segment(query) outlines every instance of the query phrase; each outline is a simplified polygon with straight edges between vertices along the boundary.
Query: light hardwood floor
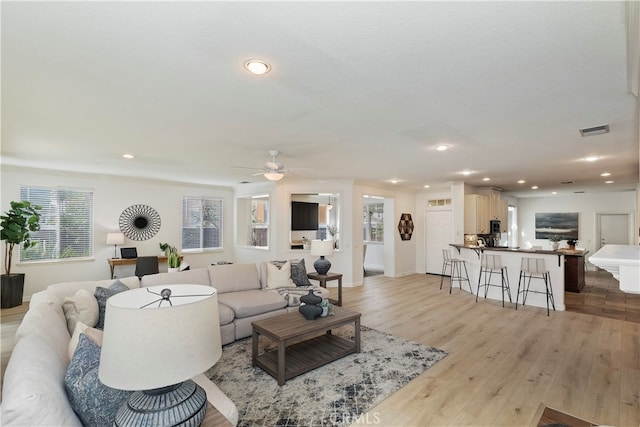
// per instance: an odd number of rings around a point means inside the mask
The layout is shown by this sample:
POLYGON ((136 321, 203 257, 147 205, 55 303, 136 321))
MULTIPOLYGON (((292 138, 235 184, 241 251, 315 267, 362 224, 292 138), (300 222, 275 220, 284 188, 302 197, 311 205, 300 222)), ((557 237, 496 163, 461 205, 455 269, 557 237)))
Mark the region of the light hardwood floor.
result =
MULTIPOLYGON (((552 312, 548 318, 544 309, 529 307, 515 311, 512 303, 503 308, 499 302, 483 300, 476 303, 474 296, 455 288, 452 294, 439 289, 439 276, 415 274, 393 279, 382 276, 366 277, 364 286, 344 289, 344 306, 361 312, 363 325, 446 350, 448 356, 363 416, 360 424, 387 426, 433 426, 465 425, 535 426, 546 406, 595 423, 616 426, 640 426, 640 323, 611 319, 573 312, 552 312)), ((2 311, 2 350, 3 370, 10 351, 12 338, 21 315, 2 311)))

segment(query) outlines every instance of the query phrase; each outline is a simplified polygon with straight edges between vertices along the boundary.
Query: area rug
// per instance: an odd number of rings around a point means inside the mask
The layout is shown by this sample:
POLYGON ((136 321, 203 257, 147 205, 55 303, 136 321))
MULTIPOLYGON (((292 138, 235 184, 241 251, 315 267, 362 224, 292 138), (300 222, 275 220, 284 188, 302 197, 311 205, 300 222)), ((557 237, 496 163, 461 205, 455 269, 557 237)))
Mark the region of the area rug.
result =
MULTIPOLYGON (((446 356, 446 352, 362 326, 361 331, 361 353, 353 354, 289 380, 281 388, 275 379, 258 367, 251 367, 251 338, 237 341, 224 347, 222 356, 216 365, 207 372, 207 376, 235 403, 239 413, 239 426, 306 426, 346 426, 446 356)), ((353 339, 353 326, 334 329, 333 334, 353 339)), ((261 349, 268 344, 268 340, 261 338, 261 349)))

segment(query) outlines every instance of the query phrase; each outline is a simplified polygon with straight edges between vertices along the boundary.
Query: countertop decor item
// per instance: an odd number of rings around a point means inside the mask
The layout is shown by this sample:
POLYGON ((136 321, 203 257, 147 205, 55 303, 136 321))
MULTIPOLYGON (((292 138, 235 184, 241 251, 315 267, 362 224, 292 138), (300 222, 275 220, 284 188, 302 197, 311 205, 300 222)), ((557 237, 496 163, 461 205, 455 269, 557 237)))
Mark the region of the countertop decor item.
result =
POLYGON ((156 235, 160 228, 161 224, 161 220, 160 216, 156 210, 149 206, 141 204, 137 204, 129 207, 124 210, 120 216, 119 221, 120 229, 126 237, 132 240, 141 241, 147 240, 156 235))
POLYGON ((106 386, 117 389, 134 391, 127 402, 117 412, 114 425, 123 426, 158 425, 173 425, 198 426, 206 414, 207 400, 205 391, 190 379, 215 365, 222 353, 217 298, 217 291, 210 286, 181 284, 146 287, 130 290, 114 295, 107 300, 104 331, 99 370, 99 378, 106 386))

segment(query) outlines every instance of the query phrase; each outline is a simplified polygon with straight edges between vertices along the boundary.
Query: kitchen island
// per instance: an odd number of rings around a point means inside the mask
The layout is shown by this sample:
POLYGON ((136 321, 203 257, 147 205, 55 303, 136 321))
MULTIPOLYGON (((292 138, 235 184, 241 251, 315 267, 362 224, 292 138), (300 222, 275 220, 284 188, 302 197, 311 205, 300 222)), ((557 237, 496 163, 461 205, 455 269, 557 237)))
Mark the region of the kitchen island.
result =
MULTIPOLYGON (((556 311, 565 311, 564 297, 565 287, 565 277, 570 273, 568 278, 575 277, 575 281, 582 280, 582 285, 578 283, 570 283, 570 288, 574 288, 574 291, 579 291, 584 282, 584 274, 578 274, 577 267, 583 268, 584 256, 586 252, 566 250, 544 250, 498 247, 489 247, 471 246, 459 244, 450 244, 451 247, 455 248, 454 252, 455 257, 466 261, 469 277, 475 294, 476 293, 480 268, 480 257, 484 253, 501 255, 502 264, 507 267, 508 277, 510 285, 512 302, 515 303, 516 299, 521 262, 522 257, 543 258, 550 274, 552 291, 554 298, 556 311), (568 257, 572 257, 568 264, 567 264, 568 257)), ((530 293, 527 297, 527 305, 546 308, 546 299, 545 295, 530 293)), ((501 300, 501 292, 499 287, 488 287, 487 298, 501 300)), ((531 283, 531 289, 544 290, 544 281, 534 279, 531 283)), ((499 284, 499 275, 493 274, 492 283, 499 284)), ((484 288, 482 288, 480 297, 484 297, 484 288)))

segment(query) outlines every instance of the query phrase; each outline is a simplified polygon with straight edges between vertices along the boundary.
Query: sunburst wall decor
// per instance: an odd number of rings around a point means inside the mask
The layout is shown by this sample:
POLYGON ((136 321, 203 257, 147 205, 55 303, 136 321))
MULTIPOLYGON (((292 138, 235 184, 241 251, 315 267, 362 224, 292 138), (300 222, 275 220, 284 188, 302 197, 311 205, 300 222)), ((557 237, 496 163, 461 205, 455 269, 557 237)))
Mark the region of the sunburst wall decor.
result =
POLYGON ((161 223, 161 219, 156 210, 149 206, 141 204, 137 204, 129 207, 124 210, 120 216, 119 221, 120 229, 125 236, 131 240, 142 241, 147 240, 156 235, 160 228, 161 223))

